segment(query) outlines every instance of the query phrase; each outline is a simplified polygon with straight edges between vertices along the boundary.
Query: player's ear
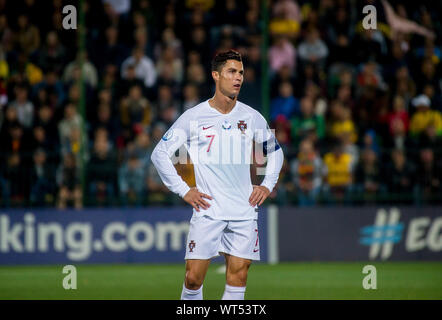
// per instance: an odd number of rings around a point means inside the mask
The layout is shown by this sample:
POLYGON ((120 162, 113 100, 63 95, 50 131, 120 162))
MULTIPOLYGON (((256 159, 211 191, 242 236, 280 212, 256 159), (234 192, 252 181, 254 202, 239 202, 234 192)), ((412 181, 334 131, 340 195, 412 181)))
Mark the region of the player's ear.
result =
POLYGON ((219 79, 219 72, 217 71, 212 71, 212 78, 216 81, 220 80, 219 79))

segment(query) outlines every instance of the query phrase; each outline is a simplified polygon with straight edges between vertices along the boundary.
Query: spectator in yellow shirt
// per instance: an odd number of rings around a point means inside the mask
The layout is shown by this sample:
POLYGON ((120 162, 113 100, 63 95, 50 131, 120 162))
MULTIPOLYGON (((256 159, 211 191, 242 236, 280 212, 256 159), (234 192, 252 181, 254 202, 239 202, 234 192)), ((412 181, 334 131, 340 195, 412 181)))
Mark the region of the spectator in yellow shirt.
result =
POLYGON ((350 142, 354 144, 357 140, 356 128, 352 119, 351 118, 351 109, 347 108, 339 101, 335 101, 332 106, 332 118, 329 129, 332 137, 336 138, 340 138, 344 135, 350 135, 350 142))
POLYGON ((323 158, 323 162, 326 170, 324 192, 325 196, 328 201, 337 200, 346 200, 351 191, 353 180, 354 163, 351 155, 343 151, 343 144, 338 139, 334 144, 332 151, 325 154, 323 158))
POLYGON ((413 99, 412 104, 418 109, 411 118, 410 129, 410 134, 412 137, 416 137, 420 135, 429 126, 434 126, 437 135, 440 136, 442 135, 442 115, 439 111, 431 110, 430 105, 431 103, 429 98, 426 95, 422 94, 413 99))

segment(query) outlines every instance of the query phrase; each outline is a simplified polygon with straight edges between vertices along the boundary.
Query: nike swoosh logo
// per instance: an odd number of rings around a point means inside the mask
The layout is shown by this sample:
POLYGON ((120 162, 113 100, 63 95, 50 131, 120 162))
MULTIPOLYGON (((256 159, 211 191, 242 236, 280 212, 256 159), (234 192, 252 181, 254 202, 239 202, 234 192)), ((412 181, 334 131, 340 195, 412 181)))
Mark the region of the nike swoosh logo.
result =
POLYGON ((259 249, 254 249, 253 251, 254 253, 259 251, 259 249))
POLYGON ((204 127, 201 129, 205 130, 210 128, 214 126, 212 125, 207 127, 202 126, 204 127))

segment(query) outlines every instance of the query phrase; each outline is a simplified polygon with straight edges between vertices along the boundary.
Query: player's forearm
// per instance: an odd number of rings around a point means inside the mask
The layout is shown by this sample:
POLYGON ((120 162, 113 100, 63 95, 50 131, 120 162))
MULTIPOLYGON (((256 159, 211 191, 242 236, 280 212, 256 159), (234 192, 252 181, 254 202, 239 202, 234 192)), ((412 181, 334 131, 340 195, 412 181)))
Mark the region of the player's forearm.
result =
POLYGON ((262 183, 261 182, 261 186, 265 186, 271 193, 278 180, 281 169, 283 164, 284 158, 283 153, 281 148, 271 153, 267 154, 266 174, 262 183))
POLYGON ((152 162, 157 170, 160 177, 163 182, 169 190, 177 194, 182 197, 191 189, 183 180, 178 174, 166 150, 165 151, 159 143, 156 147, 152 153, 151 158, 152 162))

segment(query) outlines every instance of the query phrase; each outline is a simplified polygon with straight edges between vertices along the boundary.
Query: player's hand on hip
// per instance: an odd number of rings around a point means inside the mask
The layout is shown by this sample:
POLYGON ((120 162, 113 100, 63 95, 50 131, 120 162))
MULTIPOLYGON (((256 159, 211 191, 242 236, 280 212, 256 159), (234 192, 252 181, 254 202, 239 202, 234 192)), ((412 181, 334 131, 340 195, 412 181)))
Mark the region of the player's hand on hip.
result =
POLYGON ((253 206, 260 205, 263 203, 270 193, 270 192, 267 188, 263 186, 259 186, 253 185, 253 191, 250 196, 249 201, 250 205, 253 206))
POLYGON ((201 211, 199 209, 201 208, 205 210, 209 208, 210 204, 204 200, 204 198, 212 200, 212 197, 206 194, 199 192, 196 187, 192 187, 184 196, 183 199, 193 207, 197 212, 201 211))

